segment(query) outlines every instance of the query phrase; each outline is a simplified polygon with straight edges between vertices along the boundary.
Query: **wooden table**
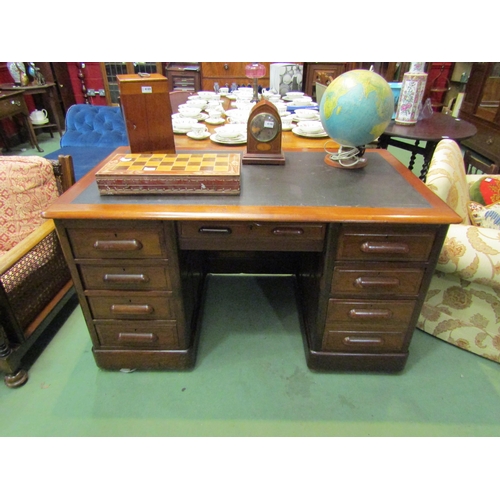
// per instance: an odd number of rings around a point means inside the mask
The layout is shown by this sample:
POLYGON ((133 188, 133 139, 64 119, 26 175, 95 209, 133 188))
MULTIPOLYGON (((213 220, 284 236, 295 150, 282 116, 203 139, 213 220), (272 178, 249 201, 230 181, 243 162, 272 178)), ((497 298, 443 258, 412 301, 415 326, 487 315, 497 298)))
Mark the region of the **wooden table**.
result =
POLYGON ((46 107, 49 114, 49 122, 41 125, 33 125, 34 130, 43 128, 56 129, 62 138, 62 127, 59 119, 59 115, 57 107, 56 84, 50 82, 43 85, 31 85, 23 87, 16 86, 13 84, 0 83, 0 90, 8 91, 17 90, 22 91, 24 95, 39 96, 41 97, 44 107, 46 107))
POLYGON ((423 155, 424 159, 420 179, 425 181, 431 159, 438 142, 443 139, 448 138, 458 142, 471 137, 477 133, 476 127, 467 121, 458 119, 446 114, 440 113, 433 113, 431 117, 419 121, 414 125, 399 125, 393 120, 379 139, 379 148, 386 149, 390 145, 409 151, 412 153, 408 168, 412 171, 417 154, 423 155), (396 138, 412 140, 413 144, 398 140, 396 138), (420 141, 426 141, 426 147, 419 146, 420 141))
MULTIPOLYGON (((324 147, 328 142, 328 150, 334 150, 338 149, 338 145, 328 137, 318 138, 310 138, 299 136, 291 131, 282 131, 282 149, 285 151, 324 151, 324 147)), ((219 150, 246 151, 246 144, 238 145, 223 145, 213 142, 209 138, 202 140, 191 139, 185 134, 175 134, 175 141, 176 149, 182 150, 189 149, 194 149, 198 150, 202 149, 219 150)), ((236 109, 231 106, 232 101, 224 97, 221 99, 224 109, 236 109)), ((205 124, 210 132, 214 133, 215 129, 223 125, 212 125, 205 122, 200 122, 205 124)), ((172 110, 174 114, 178 110, 172 110)))
MULTIPOLYGON (((240 195, 148 195, 100 196, 95 180, 98 165, 46 210, 43 215, 54 220, 93 344, 93 355, 98 366, 104 369, 185 370, 195 366, 206 281, 212 273, 252 273, 291 274, 295 276, 307 366, 315 370, 365 370, 400 371, 405 366, 415 325, 450 222, 457 223, 462 219, 386 150, 367 150, 368 168, 353 170, 335 169, 324 164, 324 152, 286 151, 284 166, 242 165, 240 195)), ((125 153, 128 148, 118 148, 117 153, 125 153)))
MULTIPOLYGON (((28 133, 30 143, 32 147, 36 146, 39 152, 43 152, 39 145, 31 122, 29 119, 29 112, 24 99, 24 92, 20 90, 15 91, 4 91, 0 90, 0 120, 7 118, 11 118, 20 115, 24 125, 28 133)), ((10 149, 7 138, 0 128, 0 133, 6 148, 8 152, 10 149)))

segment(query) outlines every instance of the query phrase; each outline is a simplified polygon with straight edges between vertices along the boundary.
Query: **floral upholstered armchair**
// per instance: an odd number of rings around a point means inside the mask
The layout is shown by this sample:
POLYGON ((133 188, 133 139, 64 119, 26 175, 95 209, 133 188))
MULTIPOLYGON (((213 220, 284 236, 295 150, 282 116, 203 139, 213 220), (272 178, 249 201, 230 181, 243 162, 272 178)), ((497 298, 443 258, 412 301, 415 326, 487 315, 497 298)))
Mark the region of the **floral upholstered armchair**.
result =
POLYGON ((489 176, 490 186, 495 185, 492 195, 493 204, 485 208, 470 201, 471 187, 487 177, 479 175, 466 175, 461 150, 454 141, 447 139, 439 143, 433 156, 425 184, 463 218, 462 223, 450 226, 417 324, 418 328, 458 347, 500 363, 500 229, 494 222, 500 219, 494 215, 487 227, 479 227, 481 212, 489 208, 493 215, 500 205, 500 176, 489 176))

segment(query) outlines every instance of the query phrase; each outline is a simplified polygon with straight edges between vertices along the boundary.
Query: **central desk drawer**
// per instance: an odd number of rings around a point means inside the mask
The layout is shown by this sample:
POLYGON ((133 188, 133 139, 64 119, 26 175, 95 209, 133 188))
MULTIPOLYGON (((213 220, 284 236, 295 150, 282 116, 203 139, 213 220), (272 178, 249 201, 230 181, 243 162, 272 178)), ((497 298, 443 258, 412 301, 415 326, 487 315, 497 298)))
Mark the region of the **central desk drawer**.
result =
POLYGON ((239 222, 186 221, 178 223, 179 244, 182 249, 231 250, 249 250, 256 251, 260 250, 295 251, 322 251, 324 243, 325 231, 325 224, 319 224, 239 222))
POLYGON ((172 288, 169 274, 167 266, 148 266, 144 265, 136 266, 103 266, 81 265, 80 270, 84 287, 88 290, 166 290, 170 291, 172 288))
POLYGON ((176 307, 175 300, 169 297, 148 295, 135 295, 131 296, 123 295, 118 295, 114 296, 88 296, 88 300, 94 319, 145 319, 149 320, 162 319, 176 319, 176 312, 175 314, 176 307))
POLYGON ((162 243, 162 232, 159 226, 157 230, 146 228, 129 229, 121 228, 115 230, 111 229, 83 228, 72 228, 68 229, 68 233, 72 246, 75 258, 87 258, 91 259, 114 258, 130 259, 147 258, 166 258, 166 251, 162 243))
POLYGON ((95 327, 102 347, 141 348, 157 348, 172 349, 179 348, 179 342, 176 321, 115 321, 111 322, 101 321, 95 321, 95 327))

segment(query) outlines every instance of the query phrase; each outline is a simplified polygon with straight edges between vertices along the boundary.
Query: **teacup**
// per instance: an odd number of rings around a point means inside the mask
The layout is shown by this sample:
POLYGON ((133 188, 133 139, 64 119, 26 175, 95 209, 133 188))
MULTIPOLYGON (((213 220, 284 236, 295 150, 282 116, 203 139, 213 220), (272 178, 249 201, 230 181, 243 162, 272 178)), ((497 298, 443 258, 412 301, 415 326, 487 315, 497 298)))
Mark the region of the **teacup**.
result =
POLYGON ((294 100, 302 97, 303 95, 304 97, 304 92, 295 91, 291 91, 286 93, 287 98, 294 100))
POLYGON ((295 113, 299 119, 309 119, 318 118, 319 114, 317 110, 313 109, 297 109, 296 108, 295 113))
POLYGON ((216 128, 215 130, 218 136, 222 138, 227 140, 234 139, 242 135, 244 128, 240 125, 232 124, 228 124, 230 125, 225 125, 221 127, 216 128))
POLYGON ((203 99, 207 99, 211 97, 216 95, 214 91, 198 91, 198 96, 203 99))
POLYGON ((312 98, 305 96, 302 97, 298 99, 294 99, 292 102, 292 105, 295 106, 307 106, 311 104, 312 100, 312 98))
POLYGON ((208 130, 208 129, 205 124, 199 123, 197 123, 192 125, 190 133, 198 137, 202 137, 207 134, 208 130))
POLYGON ((316 134, 320 133, 324 131, 322 124, 320 121, 302 121, 298 123, 299 130, 304 133, 311 134, 316 134))
POLYGON ((229 92, 229 88, 227 87, 220 87, 219 92, 222 95, 227 95, 229 92))
POLYGON ((198 123, 196 119, 190 118, 184 118, 180 117, 173 120, 172 123, 174 131, 185 132, 187 132, 191 130, 192 126, 198 123))
POLYGON ((249 111, 242 110, 241 112, 231 114, 227 119, 229 123, 234 124, 246 124, 248 121, 249 115, 249 111))
POLYGON ((222 111, 218 108, 208 109, 210 120, 217 121, 221 119, 222 115, 222 111))
POLYGON ((182 116, 182 117, 193 118, 199 115, 201 111, 201 108, 197 107, 186 106, 186 107, 179 108, 179 111, 182 116))
POLYGON ((292 127, 293 119, 293 115, 290 113, 286 114, 288 115, 281 115, 282 128, 284 128, 288 129, 292 127))
POLYGON ((194 107, 203 108, 207 105, 207 101, 203 99, 199 98, 197 99, 189 100, 183 105, 179 105, 181 106, 194 107))
POLYGON ((276 107, 280 115, 282 115, 286 113, 287 111, 287 104, 283 102, 275 102, 277 103, 273 103, 276 107))

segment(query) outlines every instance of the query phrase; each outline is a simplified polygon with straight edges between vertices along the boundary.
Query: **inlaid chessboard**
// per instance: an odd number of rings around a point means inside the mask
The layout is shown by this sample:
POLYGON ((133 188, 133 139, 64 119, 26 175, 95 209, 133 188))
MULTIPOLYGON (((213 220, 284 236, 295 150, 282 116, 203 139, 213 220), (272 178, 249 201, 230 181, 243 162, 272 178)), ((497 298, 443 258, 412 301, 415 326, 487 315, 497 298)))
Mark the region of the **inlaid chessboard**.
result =
POLYGON ((100 194, 105 195, 140 194, 240 194, 240 184, 241 153, 181 153, 179 154, 136 154, 116 155, 96 173, 96 179, 100 194))

